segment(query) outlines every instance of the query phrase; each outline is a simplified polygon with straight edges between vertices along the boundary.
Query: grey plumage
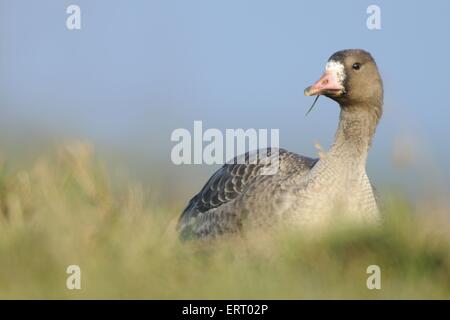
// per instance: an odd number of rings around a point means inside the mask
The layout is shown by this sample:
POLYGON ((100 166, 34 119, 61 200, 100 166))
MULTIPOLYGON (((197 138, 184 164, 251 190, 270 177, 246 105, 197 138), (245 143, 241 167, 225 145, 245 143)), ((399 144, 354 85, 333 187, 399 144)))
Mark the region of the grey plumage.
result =
MULTIPOLYGON (((264 186, 282 188, 284 183, 287 179, 305 174, 311 169, 318 160, 300 156, 294 153, 281 149, 274 150, 268 149, 266 153, 270 162, 264 162, 259 158, 252 162, 248 152, 245 156, 245 163, 237 163, 238 157, 232 160, 230 164, 226 164, 214 173, 199 193, 190 200, 180 219, 179 228, 183 239, 212 236, 239 231, 245 218, 247 209, 243 201, 243 195, 252 193, 264 186), (278 152, 279 166, 276 175, 263 175, 263 169, 271 166, 270 157, 274 155, 274 151, 278 152)), ((266 191, 263 195, 271 196, 266 191)))
POLYGON ((318 159, 301 156, 283 149, 272 149, 267 151, 268 157, 263 160, 259 157, 255 163, 251 154, 245 154, 246 163, 238 164, 236 158, 231 164, 226 164, 216 171, 198 194, 192 198, 180 217, 178 228, 182 239, 201 238, 211 238, 222 234, 239 232, 248 225, 255 227, 262 227, 270 225, 277 221, 284 221, 302 226, 317 225, 339 218, 357 222, 372 223, 379 221, 380 217, 373 188, 366 174, 365 167, 369 147, 382 111, 383 90, 380 76, 374 60, 367 52, 360 50, 346 50, 335 53, 330 59, 330 68, 319 81, 305 91, 306 95, 324 95, 338 102, 341 108, 339 124, 334 143, 328 152, 323 152, 318 159), (273 174, 266 174, 269 162, 278 157, 278 170, 273 174))

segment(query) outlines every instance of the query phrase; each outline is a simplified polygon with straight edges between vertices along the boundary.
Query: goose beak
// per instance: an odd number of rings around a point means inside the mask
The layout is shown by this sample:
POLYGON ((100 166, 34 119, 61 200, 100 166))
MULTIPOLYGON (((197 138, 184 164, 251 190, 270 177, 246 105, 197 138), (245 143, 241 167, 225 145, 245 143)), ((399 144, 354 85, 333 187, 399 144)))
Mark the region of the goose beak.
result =
POLYGON ((330 70, 325 72, 319 80, 312 85, 305 89, 304 92, 305 96, 322 95, 326 95, 337 96, 342 93, 344 89, 343 85, 339 83, 338 78, 335 72, 330 70))

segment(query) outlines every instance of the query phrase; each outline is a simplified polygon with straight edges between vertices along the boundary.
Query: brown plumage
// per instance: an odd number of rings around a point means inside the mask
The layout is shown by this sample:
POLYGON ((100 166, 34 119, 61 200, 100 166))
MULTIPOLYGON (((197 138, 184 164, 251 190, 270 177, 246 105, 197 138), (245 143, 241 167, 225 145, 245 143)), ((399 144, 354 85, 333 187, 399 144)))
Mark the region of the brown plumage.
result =
POLYGON ((378 122, 382 115, 383 93, 382 81, 375 62, 370 54, 362 50, 343 50, 332 55, 328 61, 325 74, 312 86, 305 90, 305 95, 324 95, 339 103, 341 110, 337 132, 332 147, 318 159, 301 156, 283 149, 274 149, 269 152, 269 159, 277 156, 279 160, 279 167, 276 173, 271 175, 263 174, 268 165, 267 161, 263 162, 237 164, 235 159, 234 163, 226 164, 216 171, 199 193, 192 198, 180 217, 178 228, 182 239, 201 238, 211 238, 222 234, 240 232, 246 226, 266 226, 280 220, 297 224, 301 226, 321 224, 336 218, 337 207, 342 214, 342 219, 358 222, 371 223, 379 221, 379 212, 373 189, 366 174, 365 167, 368 151, 378 122))

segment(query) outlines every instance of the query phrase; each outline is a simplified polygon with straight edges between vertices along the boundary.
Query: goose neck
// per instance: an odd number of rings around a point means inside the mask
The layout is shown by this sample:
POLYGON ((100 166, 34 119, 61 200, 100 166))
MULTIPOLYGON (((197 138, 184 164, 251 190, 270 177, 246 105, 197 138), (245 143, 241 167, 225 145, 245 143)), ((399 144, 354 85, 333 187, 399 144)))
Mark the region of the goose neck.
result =
POLYGON ((377 108, 370 106, 341 106, 341 109, 338 128, 336 133, 334 142, 329 152, 329 155, 335 158, 356 163, 365 165, 369 148, 378 122, 378 117, 376 113, 377 108))

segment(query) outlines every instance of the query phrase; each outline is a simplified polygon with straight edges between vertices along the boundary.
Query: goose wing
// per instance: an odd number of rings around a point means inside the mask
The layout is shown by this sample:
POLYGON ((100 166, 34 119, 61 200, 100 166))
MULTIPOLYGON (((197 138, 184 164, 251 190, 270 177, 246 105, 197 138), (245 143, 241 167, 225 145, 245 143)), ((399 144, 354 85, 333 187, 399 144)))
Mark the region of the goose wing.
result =
POLYGON ((203 237, 212 234, 220 234, 238 231, 241 226, 241 218, 236 211, 225 210, 225 207, 235 201, 253 185, 264 179, 272 179, 276 176, 285 175, 300 169, 304 170, 309 169, 314 165, 317 160, 300 156, 294 153, 281 149, 276 149, 278 153, 273 152, 275 149, 266 149, 265 154, 267 157, 262 162, 258 157, 256 161, 251 161, 253 154, 245 153, 245 163, 238 163, 239 157, 235 158, 232 162, 224 165, 213 174, 199 193, 192 198, 183 212, 179 220, 177 228, 182 239, 188 239, 194 237, 203 237), (275 156, 278 156, 279 164, 279 169, 273 175, 267 175, 267 170, 272 163, 275 156))

